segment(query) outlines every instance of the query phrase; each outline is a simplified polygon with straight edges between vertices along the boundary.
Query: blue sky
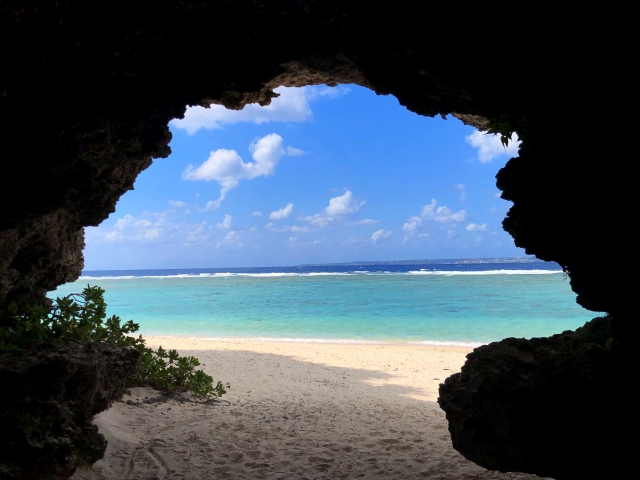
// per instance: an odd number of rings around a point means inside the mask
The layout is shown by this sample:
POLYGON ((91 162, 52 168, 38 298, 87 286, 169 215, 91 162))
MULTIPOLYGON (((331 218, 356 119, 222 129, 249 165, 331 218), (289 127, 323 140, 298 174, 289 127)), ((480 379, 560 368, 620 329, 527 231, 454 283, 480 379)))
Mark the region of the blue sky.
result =
POLYGON ((446 119, 420 117, 401 106, 393 96, 381 96, 358 86, 278 88, 280 95, 267 108, 252 104, 241 111, 229 111, 220 106, 189 108, 184 119, 170 122, 172 156, 157 160, 136 180, 135 189, 122 196, 114 213, 99 227, 86 228, 85 269, 187 268, 269 266, 372 260, 520 256, 525 254, 500 227, 510 203, 499 198, 494 175, 518 149, 514 141, 505 152, 497 137, 483 134, 451 117, 446 119))

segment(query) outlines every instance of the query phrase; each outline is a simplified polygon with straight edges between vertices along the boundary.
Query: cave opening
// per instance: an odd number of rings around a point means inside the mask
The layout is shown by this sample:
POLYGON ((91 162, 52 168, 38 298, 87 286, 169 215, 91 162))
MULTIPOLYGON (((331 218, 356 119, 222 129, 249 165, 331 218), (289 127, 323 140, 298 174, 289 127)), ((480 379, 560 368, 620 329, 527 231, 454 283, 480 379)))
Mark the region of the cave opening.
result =
MULTIPOLYGON (((437 342, 476 345, 509 337, 541 337, 580 327, 592 316, 578 305, 559 266, 526 258, 500 224, 511 203, 500 199, 493 175, 518 151, 518 140, 502 146, 499 138, 463 124, 457 118, 423 117, 404 109, 393 96, 380 96, 358 85, 318 86, 277 88, 269 106, 250 104, 235 112, 220 105, 188 107, 184 118, 169 122, 173 137, 169 159, 158 159, 137 177, 135 187, 117 202, 114 213, 99 226, 86 228, 85 271, 77 281, 59 287, 50 297, 81 291, 86 282, 104 287, 112 312, 140 323, 144 334, 220 337, 310 338, 330 340, 437 342), (331 299, 337 293, 319 279, 299 290, 270 278, 274 290, 248 302, 221 279, 228 275, 246 278, 232 288, 255 290, 254 279, 290 275, 353 274, 390 275, 461 274, 475 266, 468 274, 503 274, 469 287, 458 279, 444 287, 420 283, 416 278, 404 298, 370 298, 353 283, 340 284, 353 292, 323 311, 312 313, 318 300, 304 292, 331 299), (163 293, 159 284, 148 290, 143 277, 177 283, 163 293), (351 309, 362 325, 355 329, 345 328, 339 319, 348 317, 351 309), (273 298, 290 297, 267 314, 258 305, 269 304, 273 298), (192 297, 211 298, 208 302, 191 302, 192 297)), ((376 287, 383 290, 397 288, 393 282, 376 287)))

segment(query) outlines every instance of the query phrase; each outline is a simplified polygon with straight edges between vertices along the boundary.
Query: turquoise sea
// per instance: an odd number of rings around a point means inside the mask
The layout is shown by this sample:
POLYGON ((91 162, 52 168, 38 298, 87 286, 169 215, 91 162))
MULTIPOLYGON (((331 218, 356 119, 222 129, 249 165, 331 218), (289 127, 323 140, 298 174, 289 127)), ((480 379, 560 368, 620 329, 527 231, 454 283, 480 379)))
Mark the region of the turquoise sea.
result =
POLYGON ((280 339, 339 342, 388 342, 478 344, 510 337, 546 336, 579 326, 597 315, 578 306, 566 276, 554 266, 547 264, 493 264, 451 265, 317 266, 280 268, 119 271, 85 272, 78 281, 61 286, 51 297, 80 291, 87 284, 98 285, 105 289, 109 315, 116 314, 139 323, 143 334, 216 338, 280 339))

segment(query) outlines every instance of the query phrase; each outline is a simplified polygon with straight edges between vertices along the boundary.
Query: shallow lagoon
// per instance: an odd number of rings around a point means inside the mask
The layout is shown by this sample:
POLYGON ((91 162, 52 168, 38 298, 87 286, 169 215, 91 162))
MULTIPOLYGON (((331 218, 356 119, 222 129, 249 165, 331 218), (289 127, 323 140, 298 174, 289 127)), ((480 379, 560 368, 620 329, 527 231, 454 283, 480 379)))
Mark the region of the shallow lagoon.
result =
POLYGON ((87 283, 105 288, 108 312, 139 323, 143 334, 212 337, 307 339, 311 341, 386 342, 412 342, 472 344, 484 343, 511 336, 522 337, 546 336, 579 326, 597 315, 578 306, 565 275, 557 271, 510 265, 506 269, 488 265, 482 269, 477 266, 418 268, 380 271, 344 269, 340 271, 285 271, 274 269, 255 273, 225 271, 202 273, 140 272, 87 274, 76 282, 62 286, 50 296, 79 292, 87 283))

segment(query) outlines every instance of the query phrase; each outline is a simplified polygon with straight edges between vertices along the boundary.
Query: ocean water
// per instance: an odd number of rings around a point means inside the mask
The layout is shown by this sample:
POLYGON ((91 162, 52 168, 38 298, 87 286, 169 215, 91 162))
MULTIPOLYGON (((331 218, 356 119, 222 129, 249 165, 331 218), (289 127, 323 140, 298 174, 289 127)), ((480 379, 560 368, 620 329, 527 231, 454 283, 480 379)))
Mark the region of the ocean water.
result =
POLYGON ((59 287, 50 297, 78 292, 88 284, 104 287, 109 315, 116 314, 126 320, 132 319, 141 325, 141 334, 216 338, 248 338, 252 339, 366 343, 387 342, 476 345, 509 337, 525 337, 546 336, 578 327, 597 315, 578 306, 566 276, 553 264, 527 262, 496 264, 340 265, 266 268, 105 271, 85 272, 79 280, 59 287))

